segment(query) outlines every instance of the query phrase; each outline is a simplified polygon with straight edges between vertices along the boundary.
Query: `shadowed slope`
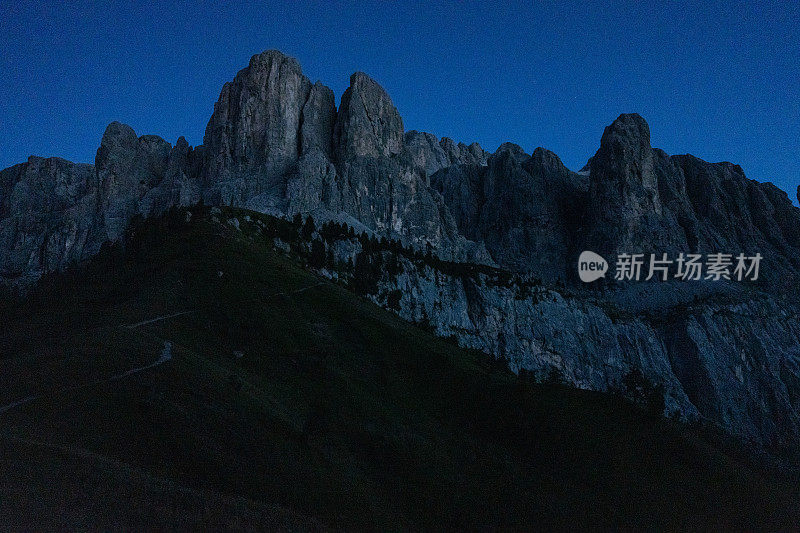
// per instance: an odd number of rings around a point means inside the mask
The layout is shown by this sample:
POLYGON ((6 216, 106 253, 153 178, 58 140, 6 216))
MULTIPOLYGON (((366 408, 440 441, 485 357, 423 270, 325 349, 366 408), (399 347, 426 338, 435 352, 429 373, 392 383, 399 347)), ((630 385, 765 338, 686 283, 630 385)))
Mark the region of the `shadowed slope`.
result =
POLYGON ((164 526, 190 528, 205 523, 221 527, 316 528, 320 525, 381 529, 608 526, 797 527, 796 486, 754 466, 723 439, 647 416, 613 396, 525 382, 477 353, 456 348, 303 269, 296 259, 276 253, 260 234, 238 231, 200 209, 134 225, 125 251, 107 249, 84 268, 46 279, 24 303, 3 302, 4 329, 0 339, 0 406, 34 394, 39 398, 1 413, 0 509, 6 525, 41 525, 53 528, 164 526), (113 382, 103 379, 158 361, 166 342, 171 343, 171 360, 113 382))

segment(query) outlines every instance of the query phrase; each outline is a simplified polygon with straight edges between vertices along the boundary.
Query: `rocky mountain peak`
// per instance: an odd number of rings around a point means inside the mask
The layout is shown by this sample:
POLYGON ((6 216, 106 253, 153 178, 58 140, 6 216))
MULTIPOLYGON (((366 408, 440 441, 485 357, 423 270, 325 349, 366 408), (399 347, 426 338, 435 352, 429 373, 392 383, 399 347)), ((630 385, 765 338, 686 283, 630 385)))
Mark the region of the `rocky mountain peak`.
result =
POLYGON ((621 114, 612 124, 606 127, 601 139, 600 147, 591 160, 591 173, 595 180, 627 181, 632 180, 651 189, 655 187, 655 178, 652 171, 653 151, 650 145, 650 133, 648 124, 639 114, 621 114))
POLYGON ((304 76, 297 61, 275 50, 269 50, 252 57, 248 66, 237 74, 233 81, 224 85, 207 126, 204 138, 206 160, 203 180, 209 188, 205 195, 209 202, 217 201, 240 206, 249 198, 274 191, 281 187, 282 178, 297 159, 303 147, 301 128, 303 111, 312 89, 311 81, 304 76))
POLYGON ((621 114, 612 124, 605 128, 599 149, 591 161, 592 182, 603 188, 603 184, 611 182, 623 195, 634 194, 641 196, 646 205, 641 207, 657 209, 656 179, 653 170, 653 150, 650 144, 650 132, 648 124, 639 114, 621 114))
POLYGON ((428 177, 445 168, 456 165, 486 165, 487 155, 478 143, 474 142, 468 146, 463 143, 457 143, 447 136, 438 141, 433 134, 412 130, 405 133, 404 140, 404 149, 408 155, 414 168, 423 170, 428 177))
POLYGON ((517 144, 510 142, 505 142, 499 146, 497 150, 490 158, 490 160, 500 160, 511 159, 518 162, 529 158, 530 155, 526 153, 522 147, 517 144))
POLYGON ((184 136, 180 136, 177 140, 175 146, 175 148, 181 152, 187 152, 190 148, 190 146, 184 136))
POLYGON ((560 158, 553 152, 538 146, 531 155, 531 163, 535 163, 543 168, 548 169, 549 171, 561 173, 567 171, 567 170, 560 158))
POLYGON ((132 213, 137 213, 139 201, 152 189, 159 185, 165 174, 171 149, 171 145, 160 137, 152 135, 137 137, 132 127, 113 121, 106 129, 95 159, 95 169, 98 181, 100 209, 106 234, 109 240, 115 240, 124 232, 132 213))
POLYGON ((589 202, 585 218, 587 233, 586 247, 610 254, 620 249, 637 250, 650 241, 649 235, 663 233, 661 217, 662 210, 654 164, 654 151, 651 147, 649 127, 641 115, 635 114, 621 114, 612 124, 605 128, 599 149, 590 161, 590 179, 589 202))
POLYGON ((95 163, 97 165, 105 164, 109 154, 121 150, 135 150, 138 142, 138 138, 135 132, 130 126, 114 121, 107 126, 102 137, 101 142, 96 154, 95 163))
POLYGON ((601 139, 601 147, 621 144, 633 147, 637 147, 642 150, 650 148, 650 131, 649 126, 643 117, 636 113, 620 114, 609 126, 608 125, 605 129, 601 139))
POLYGON ((334 133, 340 161, 352 157, 387 157, 399 154, 403 148, 403 122, 390 97, 380 85, 363 72, 355 72, 350 79, 350 86, 343 94, 334 133))
POLYGON ((302 75, 302 70, 300 64, 295 58, 291 57, 276 49, 268 49, 258 54, 254 54, 251 58, 247 68, 251 70, 263 68, 269 70, 275 64, 284 65, 302 75))

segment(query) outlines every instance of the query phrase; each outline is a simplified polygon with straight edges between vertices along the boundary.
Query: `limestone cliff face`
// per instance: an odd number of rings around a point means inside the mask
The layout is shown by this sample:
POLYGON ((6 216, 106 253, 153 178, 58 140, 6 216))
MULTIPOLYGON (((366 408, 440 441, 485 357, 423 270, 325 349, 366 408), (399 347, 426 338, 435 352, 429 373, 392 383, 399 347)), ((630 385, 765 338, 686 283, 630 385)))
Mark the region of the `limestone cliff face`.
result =
POLYGON ((156 215, 175 205, 192 205, 200 200, 200 186, 192 177, 192 153, 186 141, 181 137, 174 147, 160 137, 149 135, 138 137, 130 126, 114 122, 107 127, 96 155, 94 170, 97 177, 99 210, 100 217, 98 221, 108 241, 115 241, 123 234, 133 214, 148 216, 156 215))
POLYGON ((438 335, 456 338, 460 345, 507 358, 513 370, 527 369, 543 379, 556 368, 568 383, 592 390, 620 389, 625 375, 637 368, 647 379, 664 386, 666 412, 689 418, 701 417, 711 420, 730 432, 764 446, 796 444, 800 431, 800 309, 795 302, 763 295, 725 302, 713 295, 676 306, 643 310, 621 298, 595 298, 547 287, 494 283, 491 276, 456 276, 403 259, 400 275, 384 275, 370 298, 408 320, 429 325, 438 335), (389 296, 399 290, 399 300, 390 304, 389 296))
POLYGON ((456 219, 460 232, 471 240, 484 243, 493 260, 498 264, 513 271, 530 273, 550 281, 564 278, 571 258, 576 222, 580 217, 587 192, 586 178, 567 170, 556 155, 539 147, 530 156, 517 145, 506 142, 492 155, 488 157, 486 167, 474 161, 445 168, 432 176, 431 185, 441 193, 456 219))
POLYGON ((701 250, 728 250, 741 251, 751 254, 759 252, 766 258, 764 276, 777 291, 796 291, 800 273, 800 210, 793 206, 787 194, 770 183, 761 183, 747 179, 739 166, 729 163, 709 163, 690 155, 672 157, 678 166, 685 181, 685 192, 680 202, 682 207, 674 209, 676 217, 683 225, 688 244, 701 250))
POLYGON ((35 157, 0 172, 0 282, 27 288, 43 274, 89 258, 106 242, 119 239, 133 216, 154 216, 172 207, 199 203, 239 206, 282 217, 311 213, 317 221, 335 220, 377 235, 389 237, 455 262, 489 265, 545 284, 530 294, 486 280, 482 282, 407 265, 402 275, 384 278, 372 298, 408 319, 429 321, 440 335, 455 335, 461 343, 510 359, 513 368, 542 372, 554 366, 577 386, 601 389, 614 385, 623 373, 634 367, 665 386, 672 409, 713 419, 733 432, 764 443, 800 441, 798 426, 800 371, 798 316, 800 269, 800 212, 776 186, 747 179, 738 165, 706 162, 689 155, 671 156, 651 146, 648 124, 638 114, 621 115, 604 130, 598 151, 578 174, 567 169, 553 153, 538 147, 532 154, 508 142, 491 155, 476 144, 467 145, 416 131, 404 132, 402 118, 386 91, 365 73, 354 74, 337 110, 332 90, 305 77, 297 61, 273 50, 259 54, 222 89, 201 145, 192 149, 182 137, 173 145, 153 135, 137 136, 130 127, 112 122, 102 137, 94 165, 35 157), (617 253, 759 253, 764 257, 759 283, 598 283, 587 287, 576 280, 576 255, 587 248, 613 259, 617 253), (390 305, 385 295, 398 290, 402 297, 390 305))
MULTIPOLYGON (((385 90, 365 74, 356 72, 337 112, 333 91, 318 82, 312 85, 294 59, 272 50, 251 57, 249 65, 224 85, 206 129, 203 145, 193 149, 180 137, 174 147, 159 137, 149 135, 138 137, 131 127, 112 122, 103 135, 94 166, 79 167, 92 176, 83 197, 68 200, 89 205, 80 212, 78 225, 86 232, 67 252, 58 248, 32 252, 43 235, 42 224, 62 232, 60 219, 54 218, 43 201, 23 194, 9 196, 13 188, 21 189, 32 179, 50 183, 57 178, 43 170, 40 175, 22 179, 8 169, 4 197, 8 211, 1 217, 4 228, 5 281, 19 278, 24 286, 46 271, 63 268, 67 262, 91 255, 105 241, 117 241, 133 216, 159 214, 170 207, 190 205, 201 201, 213 205, 234 205, 282 216, 298 213, 313 214, 318 220, 337 219, 358 227, 423 247, 433 245, 444 256, 456 259, 492 262, 482 246, 464 239, 441 196, 429 186, 428 169, 415 166, 413 160, 421 158, 415 145, 405 149, 402 119, 385 90), (14 214, 25 206, 47 221, 31 226, 37 238, 25 237, 17 228, 20 220, 14 214)), ((446 165, 464 161, 485 162, 486 154, 478 147, 433 140, 446 165)), ((32 165, 28 173, 40 168, 32 165)))
POLYGON ((648 253, 712 252, 762 254, 769 261, 763 276, 776 290, 795 289, 800 273, 800 211, 794 207, 786 194, 770 183, 760 183, 747 179, 739 166, 728 163, 709 163, 690 155, 672 156, 650 146, 649 127, 639 115, 622 115, 604 131, 600 148, 589 164, 590 189, 578 241, 580 249, 591 249, 612 258, 618 253, 648 253))
POLYGON ((682 237, 672 222, 664 213, 659 194, 656 173, 656 157, 650 145, 650 134, 648 124, 637 114, 622 115, 606 128, 602 136, 600 148, 592 159, 590 169, 590 193, 585 219, 586 248, 595 250, 603 255, 612 256, 621 251, 629 253, 649 252, 648 245, 658 244, 658 251, 667 246, 673 249, 674 240, 682 237))
POLYGON ((27 162, 2 171, 0 182, 0 281, 9 285, 26 288, 44 273, 59 270, 90 257, 98 251, 104 242, 112 242, 120 238, 134 215, 151 216, 160 214, 172 206, 196 205, 200 198, 200 189, 196 179, 192 178, 196 173, 193 152, 184 139, 180 138, 174 147, 157 136, 137 136, 130 127, 114 122, 107 127, 98 150, 94 165, 73 163, 60 159, 31 157, 27 162))
POLYGON ((488 278, 480 280, 454 276, 405 262, 402 275, 383 277, 373 299, 408 320, 429 325, 441 336, 457 338, 459 344, 507 358, 513 370, 526 369, 543 378, 556 368, 569 384, 593 390, 620 389, 623 377, 636 367, 650 380, 665 386, 666 412, 690 418, 701 416, 715 422, 732 433, 766 446, 794 444, 800 434, 800 328, 799 307, 793 302, 762 296, 724 304, 711 298, 680 306, 643 313, 626 307, 618 301, 585 297, 545 288, 523 290, 516 286, 493 285, 488 278), (388 295, 397 290, 402 295, 395 307, 388 305, 388 295))
POLYGON ((30 157, 27 162, 0 171, 0 275, 5 283, 25 286, 33 282, 45 272, 62 269, 89 256, 100 248, 96 243, 106 237, 96 234, 98 211, 98 181, 92 165, 76 164, 57 158, 30 157))
POLYGON ((350 77, 350 86, 343 95, 334 134, 336 143, 338 161, 345 161, 359 157, 374 158, 395 156, 401 153, 403 146, 403 125, 402 120, 390 97, 377 83, 364 73, 358 72, 350 77))
POLYGON ((239 72, 233 81, 224 86, 206 130, 203 147, 197 148, 204 161, 199 173, 203 199, 208 204, 234 205, 279 215, 312 214, 318 219, 337 219, 423 246, 430 242, 450 257, 475 258, 480 255, 478 246, 464 242, 441 199, 427 187, 427 174, 410 163, 411 154, 404 150, 404 133, 402 120, 389 95, 365 73, 354 73, 337 112, 333 91, 318 82, 314 85, 305 77, 296 61, 276 51, 267 51, 252 58, 248 67, 239 72))
MULTIPOLYGON (((262 198, 282 196, 285 188, 285 176, 299 156, 303 145, 301 127, 303 120, 303 110, 311 92, 312 84, 303 74, 297 61, 276 51, 270 51, 252 57, 248 67, 239 72, 233 81, 225 84, 214 107, 214 112, 207 126, 203 142, 205 159, 202 177, 205 200, 209 203, 220 203, 228 205, 244 205, 248 202, 258 202, 262 198)), ((310 136, 316 133, 317 125, 309 124, 306 129, 310 136)))

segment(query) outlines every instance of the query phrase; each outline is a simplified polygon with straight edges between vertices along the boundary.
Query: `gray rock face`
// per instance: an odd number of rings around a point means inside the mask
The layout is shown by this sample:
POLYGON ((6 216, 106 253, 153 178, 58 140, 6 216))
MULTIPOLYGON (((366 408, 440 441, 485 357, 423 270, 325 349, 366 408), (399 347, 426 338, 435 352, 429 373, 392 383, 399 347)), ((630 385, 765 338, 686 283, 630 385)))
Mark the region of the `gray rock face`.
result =
POLYGON ((200 200, 200 192, 192 150, 182 137, 174 147, 157 136, 137 137, 132 128, 115 122, 108 126, 99 147, 94 165, 72 163, 61 159, 31 157, 28 162, 2 171, 0 202, 0 273, 3 283, 23 287, 28 286, 44 273, 59 270, 95 255, 104 242, 118 240, 134 215, 154 216, 176 205, 193 205, 200 200))
POLYGON ((404 145, 410 164, 422 174, 426 176, 432 175, 442 168, 447 168, 453 164, 448 156, 441 147, 436 137, 429 133, 420 132, 413 130, 405 133, 404 140, 404 145))
POLYGON ((351 85, 343 95, 334 132, 337 174, 340 178, 341 209, 375 231, 419 245, 431 244, 441 249, 444 255, 451 257, 458 255, 460 240, 455 224, 441 200, 428 188, 426 174, 410 164, 408 152, 404 152, 402 120, 388 95, 375 81, 361 72, 351 76, 351 85))
POLYGON ((677 310, 673 308, 642 314, 608 301, 577 295, 565 295, 554 289, 490 283, 490 277, 475 279, 450 275, 402 260, 402 273, 396 276, 384 275, 372 300, 408 320, 432 326, 438 335, 456 338, 461 345, 507 358, 513 370, 525 369, 543 378, 556 368, 566 381, 578 387, 595 390, 621 389, 623 377, 636 368, 650 381, 664 385, 666 412, 690 419, 702 417, 715 422, 728 431, 763 446, 795 445, 800 434, 800 324, 797 304, 763 295, 733 303, 703 301, 677 310), (400 302, 388 306, 388 295, 400 290, 400 302))
POLYGON ((440 141, 432 134, 413 130, 406 133, 404 138, 407 155, 413 168, 424 171, 427 176, 431 176, 440 170, 456 165, 466 165, 485 166, 488 156, 477 143, 467 146, 462 143, 456 144, 450 139, 445 137, 440 141))
POLYGON ((664 215, 659 195, 656 174, 656 158, 650 144, 649 126, 638 114, 622 115, 606 128, 602 136, 600 148, 591 160, 589 201, 585 218, 585 248, 597 251, 602 255, 613 256, 620 252, 633 253, 647 253, 651 244, 659 244, 658 250, 668 247, 673 248, 673 240, 680 237, 680 233, 664 215))
POLYGON ((489 154, 482 149, 478 143, 473 143, 468 146, 463 143, 456 144, 452 139, 445 137, 440 140, 440 145, 447 155, 452 164, 474 164, 485 165, 489 154))
POLYGON ((463 240, 441 199, 427 187, 427 175, 409 164, 409 154, 404 152, 402 119, 387 93, 364 73, 354 73, 337 113, 333 91, 318 82, 313 85, 303 74, 296 61, 276 51, 267 51, 252 58, 249 66, 224 86, 207 129, 204 144, 198 151, 204 155, 200 172, 205 203, 242 206, 276 215, 291 216, 295 213, 313 214, 317 220, 333 219, 355 221, 370 230, 422 246, 428 243, 440 247, 444 256, 455 258, 479 258, 481 247, 463 240))
POLYGON ((553 269, 553 264, 561 267, 567 263, 571 239, 568 220, 563 212, 566 190, 570 173, 552 153, 537 149, 534 156, 529 156, 516 146, 507 147, 503 145, 490 159, 484 189, 486 200, 478 222, 478 230, 490 253, 497 263, 516 272, 535 272, 540 276, 551 280, 559 277, 561 269, 553 269))
MULTIPOLYGON (((539 147, 531 154, 508 142, 491 155, 479 147, 414 131, 404 132, 402 119, 387 93, 364 73, 355 73, 337 111, 332 90, 305 77, 296 61, 274 50, 259 54, 223 88, 205 132, 203 145, 192 149, 182 137, 173 146, 156 136, 137 136, 130 127, 113 122, 103 136, 94 166, 35 157, 0 172, 0 282, 26 288, 43 274, 92 257, 104 242, 120 239, 133 216, 155 216, 172 207, 198 203, 241 206, 279 216, 310 213, 319 221, 333 219, 419 247, 430 247, 442 259, 499 266, 526 279, 539 278, 546 284, 533 290, 431 270, 408 262, 399 276, 384 276, 372 298, 410 320, 427 321, 442 335, 455 335, 462 344, 510 359, 512 367, 541 373, 557 367, 573 385, 603 390, 616 384, 633 367, 666 387, 669 408, 690 416, 707 416, 732 432, 764 444, 800 441, 800 327, 798 321, 800 266, 800 212, 775 185, 748 180, 738 166, 728 163, 709 163, 688 155, 672 156, 650 146, 649 127, 639 115, 622 115, 603 132, 599 150, 579 173, 567 170, 555 154, 539 147), (616 253, 760 253, 764 256, 759 283, 607 283, 599 289, 582 285, 575 274, 576 255, 587 248, 612 259, 616 253), (400 290, 400 303, 389 307, 386 294, 400 290)), ((353 255, 353 243, 336 248, 353 255)))
POLYGON ((86 257, 100 249, 95 233, 97 220, 98 182, 92 165, 76 164, 57 158, 30 157, 28 162, 13 166, 0 172, 0 275, 5 283, 25 287, 47 271, 59 270, 86 257))
POLYGON ((430 186, 441 194, 444 201, 454 218, 460 232, 469 239, 480 239, 480 233, 477 226, 483 207, 486 201, 484 186, 488 167, 476 164, 456 164, 439 170, 430 177, 430 186))
POLYGON ((310 93, 302 111, 301 144, 300 154, 304 155, 314 150, 319 150, 329 158, 333 156, 332 142, 336 116, 335 97, 331 89, 318 82, 312 86, 310 93))
POLYGON ((160 137, 149 135, 138 137, 130 126, 114 122, 107 127, 96 155, 94 169, 98 185, 98 229, 105 233, 105 240, 113 242, 120 238, 134 215, 151 216, 159 215, 174 206, 186 206, 196 204, 202 198, 194 152, 183 137, 179 138, 174 147, 160 137))
POLYGON ((550 281, 566 278, 566 265, 571 264, 570 257, 577 223, 583 211, 587 189, 586 178, 567 170, 556 155, 539 147, 529 156, 517 145, 506 143, 490 156, 485 167, 472 163, 447 167, 431 177, 431 185, 440 192, 454 215, 461 233, 471 240, 484 243, 494 262, 513 271, 529 273, 550 281))
POLYGON ((676 217, 683 223, 688 244, 702 251, 729 250, 733 253, 744 252, 750 254, 761 253, 765 258, 764 278, 778 291, 795 291, 800 274, 800 211, 791 204, 788 195, 770 183, 760 183, 747 179, 739 166, 728 163, 707 163, 691 155, 672 157, 680 169, 685 181, 686 192, 681 209, 675 209, 676 217))
MULTIPOLYGON (((301 128, 304 108, 312 88, 310 81, 304 76, 297 61, 273 50, 252 57, 248 67, 240 71, 232 81, 224 85, 205 132, 204 141, 205 159, 203 173, 204 198, 209 203, 220 203, 228 205, 241 205, 261 195, 282 196, 285 188, 284 177, 299 156, 303 146, 301 128)), ((317 124, 311 123, 307 129, 307 141, 311 144, 319 142, 317 131, 325 121, 318 117, 317 124)), ((308 113, 311 118, 316 108, 321 111, 325 96, 316 91, 308 113)))
POLYGON ((124 232, 132 214, 140 212, 145 215, 150 215, 152 206, 149 202, 145 202, 140 210, 140 203, 150 191, 160 190, 169 162, 171 145, 159 137, 149 135, 138 138, 131 127, 115 122, 108 126, 104 134, 95 159, 95 169, 98 179, 100 203, 99 209, 103 217, 102 223, 109 241, 116 241, 124 232))
MULTIPOLYGON (((596 390, 623 390, 625 377, 635 370, 664 388, 665 412, 688 419, 703 418, 715 422, 733 434, 764 447, 795 445, 800 434, 800 311, 797 301, 745 289, 722 291, 706 283, 695 288, 684 282, 636 285, 635 289, 604 294, 600 297, 499 275, 490 268, 478 271, 422 261, 392 250, 364 251, 358 239, 342 238, 325 244, 339 265, 357 264, 367 256, 370 263, 395 264, 381 272, 366 297, 407 320, 431 327, 438 335, 456 339, 460 345, 505 358, 514 371, 526 370, 543 380, 555 371, 566 381, 578 387, 596 390)), ((358 273, 351 266, 335 271, 325 269, 320 273, 339 280, 354 280, 358 273)))
POLYGON ((364 73, 358 72, 350 77, 350 86, 343 95, 334 134, 339 162, 359 157, 388 157, 399 154, 403 147, 403 124, 400 116, 387 93, 377 83, 364 73))
POLYGON ((188 144, 184 137, 180 137, 170 151, 166 163, 165 173, 158 186, 149 190, 139 202, 139 213, 145 216, 161 214, 173 206, 188 206, 197 204, 202 197, 201 185, 198 177, 200 173, 199 156, 188 144))
POLYGON ((681 252, 762 254, 766 259, 763 277, 778 291, 795 288, 799 273, 800 211, 792 205, 787 195, 769 183, 760 183, 747 179, 739 166, 728 163, 709 163, 692 156, 669 156, 663 151, 649 147, 649 128, 639 115, 621 115, 604 133, 600 148, 591 160, 589 197, 578 242, 581 249, 592 249, 608 257, 621 253, 667 253, 674 255, 681 252))
MULTIPOLYGON (((249 65, 223 87, 207 127, 203 145, 193 150, 182 137, 174 146, 155 136, 138 137, 130 127, 113 122, 104 133, 92 172, 94 176, 94 212, 86 214, 80 224, 93 228, 87 250, 97 250, 102 242, 119 240, 133 215, 153 216, 173 206, 187 206, 202 200, 207 204, 241 206, 277 215, 312 214, 319 220, 335 219, 420 246, 435 245, 445 258, 491 262, 483 247, 462 237, 441 196, 429 187, 427 169, 415 167, 411 160, 419 155, 404 150, 402 120, 387 93, 363 72, 354 74, 337 113, 333 91, 318 82, 314 85, 304 76, 297 61, 273 50, 252 57, 249 65)), ((7 237, 8 272, 28 272, 23 277, 34 279, 43 272, 65 266, 60 257, 27 259, 28 247, 7 237)), ((481 147, 432 140, 445 165, 461 162, 486 161, 481 147)), ((5 225, 12 225, 12 204, 5 225)))

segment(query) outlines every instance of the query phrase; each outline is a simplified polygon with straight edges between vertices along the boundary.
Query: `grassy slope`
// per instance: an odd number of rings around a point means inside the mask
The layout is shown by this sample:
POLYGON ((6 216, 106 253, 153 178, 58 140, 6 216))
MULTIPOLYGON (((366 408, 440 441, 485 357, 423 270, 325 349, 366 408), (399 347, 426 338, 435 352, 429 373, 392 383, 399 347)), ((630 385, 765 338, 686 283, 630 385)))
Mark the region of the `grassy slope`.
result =
POLYGON ((800 527, 797 484, 758 470, 720 440, 662 420, 654 420, 609 395, 522 383, 480 354, 459 349, 403 321, 331 283, 323 282, 252 234, 246 235, 196 216, 187 225, 182 215, 140 225, 127 253, 107 252, 80 271, 49 279, 25 303, 2 303, 3 329, 0 338, 0 406, 35 393, 37 399, 0 414, 0 526, 88 527, 139 527, 156 524, 174 527, 298 528, 341 527, 408 529, 575 526, 800 527), (157 360, 166 339, 173 344, 173 360, 117 381, 90 383, 157 360), (119 326, 179 311, 193 312, 131 329, 119 326))

